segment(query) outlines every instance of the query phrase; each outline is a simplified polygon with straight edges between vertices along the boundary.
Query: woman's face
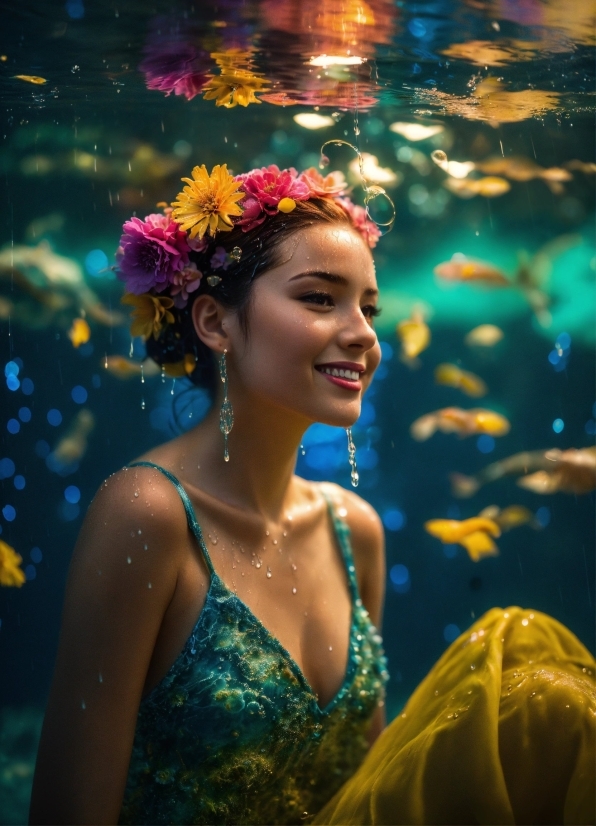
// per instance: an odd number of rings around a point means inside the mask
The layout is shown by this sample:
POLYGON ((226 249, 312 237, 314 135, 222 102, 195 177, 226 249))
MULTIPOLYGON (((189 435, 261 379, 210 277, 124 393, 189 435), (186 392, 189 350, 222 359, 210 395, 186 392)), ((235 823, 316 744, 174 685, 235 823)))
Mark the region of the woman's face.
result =
POLYGON ((316 223, 289 237, 281 246, 281 264, 260 276, 253 285, 248 312, 248 338, 244 338, 236 315, 231 315, 225 324, 230 336, 230 388, 237 382, 249 393, 284 409, 300 414, 310 421, 345 427, 351 426, 359 416, 362 398, 380 361, 381 351, 373 325, 378 295, 375 271, 371 252, 362 237, 348 225, 316 223))

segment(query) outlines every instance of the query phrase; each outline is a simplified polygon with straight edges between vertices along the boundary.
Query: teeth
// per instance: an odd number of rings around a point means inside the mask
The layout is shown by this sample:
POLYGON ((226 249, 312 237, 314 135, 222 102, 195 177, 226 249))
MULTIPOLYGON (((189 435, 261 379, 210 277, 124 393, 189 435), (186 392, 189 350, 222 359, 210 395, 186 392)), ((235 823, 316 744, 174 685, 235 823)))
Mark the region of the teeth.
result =
POLYGON ((349 380, 356 381, 359 379, 359 373, 355 371, 326 367, 321 368, 321 372, 337 377, 345 378, 349 380))

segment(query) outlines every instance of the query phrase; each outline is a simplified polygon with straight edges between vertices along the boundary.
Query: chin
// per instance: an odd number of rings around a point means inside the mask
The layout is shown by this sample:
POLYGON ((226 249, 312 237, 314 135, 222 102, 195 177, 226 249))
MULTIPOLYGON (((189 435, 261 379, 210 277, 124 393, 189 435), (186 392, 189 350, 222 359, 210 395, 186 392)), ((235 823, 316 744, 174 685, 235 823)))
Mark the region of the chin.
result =
POLYGON ((317 422, 335 427, 348 428, 353 426, 356 422, 360 415, 361 409, 361 402, 359 401, 357 405, 353 403, 346 405, 344 409, 338 410, 339 409, 324 411, 320 411, 315 420, 317 422))

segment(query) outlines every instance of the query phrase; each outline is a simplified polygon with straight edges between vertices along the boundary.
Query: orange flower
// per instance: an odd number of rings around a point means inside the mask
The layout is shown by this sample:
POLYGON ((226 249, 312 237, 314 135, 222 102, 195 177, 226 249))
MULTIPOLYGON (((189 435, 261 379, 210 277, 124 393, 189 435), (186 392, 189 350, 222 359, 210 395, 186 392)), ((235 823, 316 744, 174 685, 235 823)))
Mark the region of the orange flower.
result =
POLYGON ((175 304, 170 297, 154 296, 148 293, 137 295, 126 293, 121 299, 121 303, 132 305, 135 309, 132 314, 132 322, 130 330, 132 336, 141 336, 146 340, 152 335, 156 339, 165 324, 175 323, 174 315, 168 310, 175 304))

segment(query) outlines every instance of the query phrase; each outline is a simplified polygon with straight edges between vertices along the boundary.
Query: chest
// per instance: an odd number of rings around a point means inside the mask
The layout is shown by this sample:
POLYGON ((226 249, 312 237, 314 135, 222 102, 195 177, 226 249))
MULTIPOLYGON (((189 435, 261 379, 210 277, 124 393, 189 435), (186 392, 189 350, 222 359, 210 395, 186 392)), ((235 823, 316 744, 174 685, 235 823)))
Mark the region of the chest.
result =
MULTIPOLYGON (((205 520, 204 537, 214 567, 222 583, 247 609, 246 618, 256 620, 287 653, 316 696, 320 706, 325 707, 341 689, 349 664, 349 647, 353 615, 353 602, 345 558, 336 536, 330 534, 323 521, 306 534, 268 536, 258 543, 243 542, 227 535, 225 527, 205 520)), ((167 674, 186 643, 204 608, 211 580, 200 550, 189 534, 188 548, 184 551, 175 594, 162 623, 146 680, 145 695, 167 674)))

